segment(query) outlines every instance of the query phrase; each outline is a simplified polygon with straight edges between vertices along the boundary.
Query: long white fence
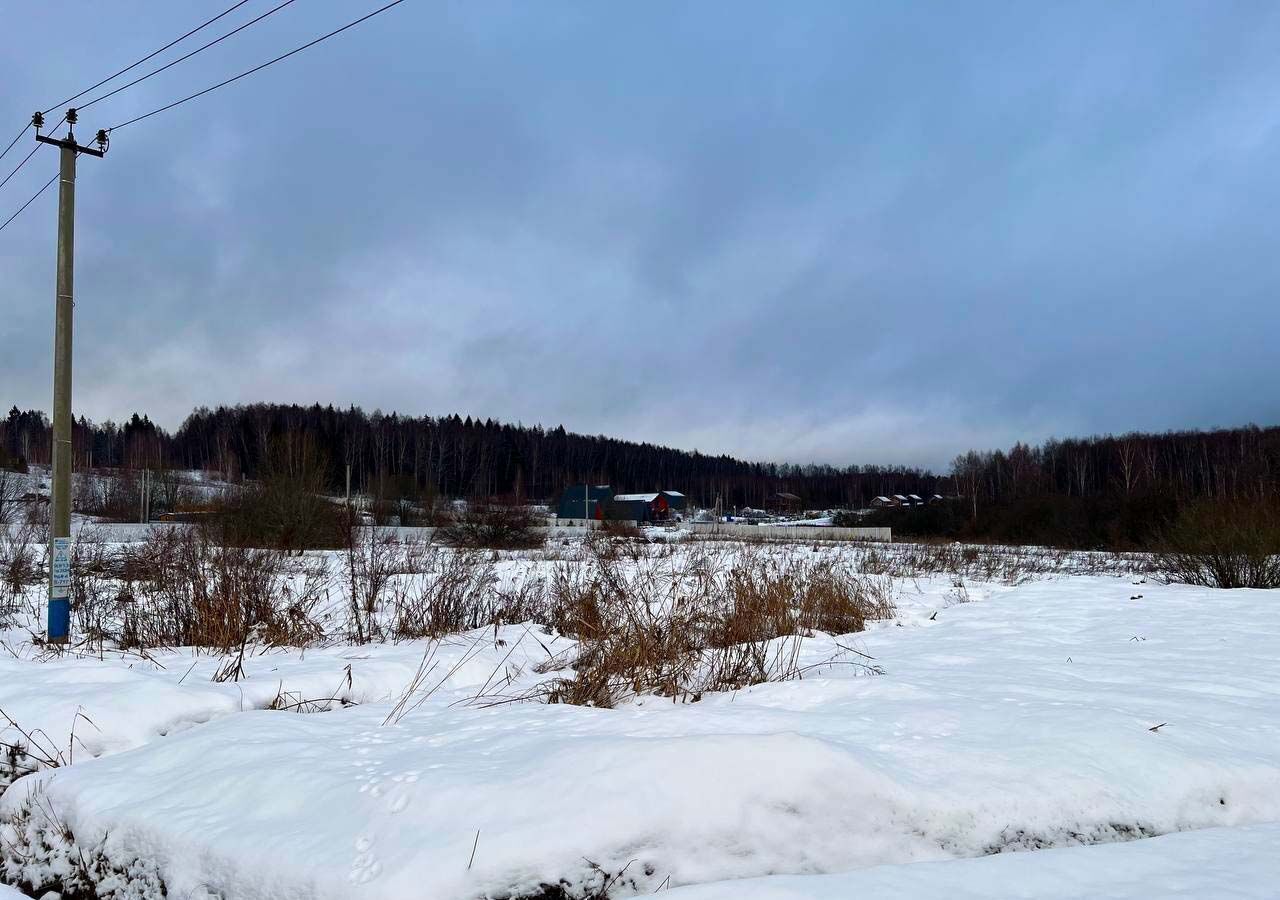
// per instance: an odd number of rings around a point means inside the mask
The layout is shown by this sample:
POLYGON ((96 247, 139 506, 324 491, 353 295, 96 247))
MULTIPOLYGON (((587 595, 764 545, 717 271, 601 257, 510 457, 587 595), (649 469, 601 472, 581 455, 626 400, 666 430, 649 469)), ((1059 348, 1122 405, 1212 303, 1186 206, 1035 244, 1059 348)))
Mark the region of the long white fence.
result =
POLYGON ((891 528, 887 527, 786 526, 778 525, 753 525, 738 523, 685 523, 681 527, 697 533, 749 538, 831 541, 879 541, 888 542, 892 540, 891 528))
MULTIPOLYGON (((680 523, 679 528, 693 533, 740 538, 807 541, 892 541, 891 529, 887 527, 852 527, 753 525, 738 523, 686 523, 680 523)), ((146 540, 154 529, 190 528, 185 523, 154 523, 150 524, 96 523, 79 521, 73 524, 72 535, 75 540, 85 539, 106 542, 137 542, 146 540)), ((595 520, 573 519, 552 519, 548 526, 534 529, 549 536, 570 536, 601 528, 603 523, 595 520)), ((378 526, 379 533, 392 534, 401 539, 432 540, 438 529, 431 527, 410 527, 378 526)), ((9 525, 8 529, 15 531, 21 526, 9 525)))

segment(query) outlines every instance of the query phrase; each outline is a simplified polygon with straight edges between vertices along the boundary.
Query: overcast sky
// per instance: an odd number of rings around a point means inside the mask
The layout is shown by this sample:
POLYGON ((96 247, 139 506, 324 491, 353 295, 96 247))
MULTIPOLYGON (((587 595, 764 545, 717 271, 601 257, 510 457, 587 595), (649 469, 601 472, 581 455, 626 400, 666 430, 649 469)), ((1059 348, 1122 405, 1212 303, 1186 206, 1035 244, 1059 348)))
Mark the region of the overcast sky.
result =
MULTIPOLYGON (((356 29, 212 95, 116 132, 108 158, 79 160, 75 411, 99 420, 141 411, 174 428, 193 407, 260 400, 354 404, 412 414, 470 414, 794 462, 898 462, 944 467, 957 452, 1055 435, 1280 421, 1280 5, 1269 2, 1034 3, 454 2, 410 0, 356 29)), ((142 56, 229 5, 229 0, 2 1, 0 29, 0 148, 31 115, 142 56)), ((0 235, 0 403, 49 408, 55 249, 54 188, 0 235)), ((378 0, 299 0, 258 26, 82 114, 81 138, 252 66, 379 5, 378 0)), ((0 193, 0 222, 57 170, 56 151, 45 148, 0 193)), ((253 0, 182 47, 194 46, 274 4, 253 0)), ((26 138, 0 165, 0 178, 26 153, 26 138)))

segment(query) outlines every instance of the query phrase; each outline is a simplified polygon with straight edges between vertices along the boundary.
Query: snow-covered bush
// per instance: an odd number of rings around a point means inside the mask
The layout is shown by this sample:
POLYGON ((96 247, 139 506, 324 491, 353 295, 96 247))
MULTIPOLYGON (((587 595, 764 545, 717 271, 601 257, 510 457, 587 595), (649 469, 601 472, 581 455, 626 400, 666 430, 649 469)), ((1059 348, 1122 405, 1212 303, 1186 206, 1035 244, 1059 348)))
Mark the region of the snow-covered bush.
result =
POLYGON ((168 895, 155 863, 127 855, 122 859, 115 859, 109 834, 90 844, 81 844, 69 826, 58 819, 51 804, 42 801, 40 790, 36 787, 12 815, 0 822, 0 842, 5 848, 0 869, 0 882, 14 885, 36 897, 53 891, 63 900, 163 900, 168 895))

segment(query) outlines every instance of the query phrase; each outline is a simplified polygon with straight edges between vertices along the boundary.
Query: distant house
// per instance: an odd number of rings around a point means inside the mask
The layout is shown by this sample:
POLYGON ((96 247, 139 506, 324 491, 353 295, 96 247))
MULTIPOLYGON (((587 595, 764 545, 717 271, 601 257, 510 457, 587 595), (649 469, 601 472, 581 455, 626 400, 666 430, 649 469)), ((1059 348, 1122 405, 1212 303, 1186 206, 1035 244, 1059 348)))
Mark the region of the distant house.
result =
POLYGON ((659 492, 666 498, 670 508, 673 511, 684 511, 687 507, 687 497, 682 493, 677 491, 667 490, 659 492))
POLYGON ((589 486, 580 484, 566 488, 557 506, 557 517, 563 519, 604 519, 607 506, 615 498, 610 485, 589 486))
POLYGON ((896 494, 889 496, 879 495, 871 501, 870 506, 877 509, 925 506, 927 501, 919 495, 913 494, 906 495, 900 494, 896 494))
POLYGON ((801 498, 796 494, 785 492, 779 492, 774 495, 774 501, 777 506, 785 511, 794 511, 800 508, 801 502, 801 498))
POLYGON ((666 492, 654 492, 652 493, 616 495, 608 505, 607 518, 623 521, 648 522, 664 521, 670 517, 671 505, 666 492))
POLYGON ((929 505, 933 505, 944 502, 945 498, 940 494, 935 493, 927 501, 929 505))

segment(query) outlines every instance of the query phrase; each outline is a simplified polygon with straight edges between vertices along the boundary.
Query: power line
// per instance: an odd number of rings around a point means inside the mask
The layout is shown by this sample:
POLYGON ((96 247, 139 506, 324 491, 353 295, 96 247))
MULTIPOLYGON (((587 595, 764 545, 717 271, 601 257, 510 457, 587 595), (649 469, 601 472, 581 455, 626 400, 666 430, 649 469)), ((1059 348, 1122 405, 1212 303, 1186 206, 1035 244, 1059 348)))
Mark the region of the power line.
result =
POLYGON ((96 89, 144 63, 224 17, 250 0, 240 0, 227 9, 155 51, 120 70, 108 77, 43 111, 46 115, 58 108, 63 106, 96 89))
MULTIPOLYGON (((250 0, 239 0, 230 7, 153 52, 74 95, 44 110, 42 114, 46 115, 58 108, 69 103, 124 74, 195 34, 224 17, 250 0)), ((0 154, 0 159, 4 158, 22 137, 28 125, 23 128, 0 154)))
POLYGON ((0 182, 1 189, 34 155, 42 145, 37 143, 30 153, 0 182))
POLYGON ((19 132, 0 155, 1 160, 12 149, 25 133, 29 125, 24 125, 23 129, 19 132))
POLYGON ((107 129, 108 132, 130 125, 195 99, 264 69, 345 31, 405 1, 403 0, 393 0, 393 1, 345 25, 273 59, 191 95, 131 119, 107 129))
MULTIPOLYGON (((1 160, 8 152, 26 132, 27 128, 32 127, 28 125, 18 134, 4 151, 0 153, 1 160)), ((5 178, 3 182, 0 182, 0 187, 2 187, 16 171, 22 167, 32 154, 29 154, 27 158, 5 178)), ((66 121, 66 115, 64 114, 56 125, 48 131, 54 131, 66 121)), ((39 133, 37 129, 37 137, 39 133)))
POLYGON ((296 1, 294 0, 285 0, 276 6, 255 18, 174 60, 126 84, 112 90, 81 105, 79 109, 84 110, 103 100, 107 99, 160 73, 202 52, 268 17, 296 1))
POLYGON ((0 232, 6 227, 15 219, 42 194, 58 178, 60 173, 55 173, 53 177, 42 187, 11 216, 2 224, 0 224, 0 232))

